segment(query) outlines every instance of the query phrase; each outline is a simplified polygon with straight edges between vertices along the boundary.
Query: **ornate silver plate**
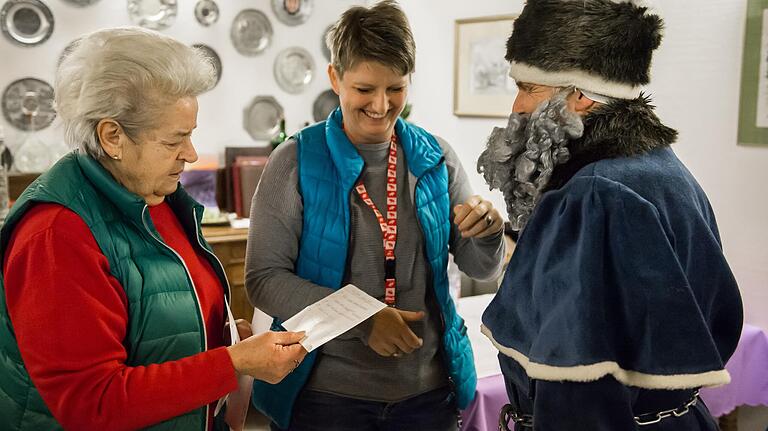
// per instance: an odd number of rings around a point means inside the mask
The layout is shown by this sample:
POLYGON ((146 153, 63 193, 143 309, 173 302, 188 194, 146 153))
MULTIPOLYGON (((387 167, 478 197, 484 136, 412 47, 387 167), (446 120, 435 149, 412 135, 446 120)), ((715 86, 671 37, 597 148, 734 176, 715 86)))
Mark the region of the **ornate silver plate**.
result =
POLYGON ((274 76, 279 86, 285 91, 292 94, 297 94, 302 92, 311 82, 314 76, 315 65, 310 53, 306 49, 299 47, 289 47, 280 52, 275 60, 274 67, 274 76))
POLYGON ((216 85, 220 81, 222 74, 222 64, 219 55, 210 46, 203 44, 199 43, 197 44, 193 44, 192 47, 198 50, 210 61, 213 66, 215 70, 216 76, 216 85))
POLYGON ((79 7, 85 7, 90 6, 96 3, 101 0, 62 0, 66 3, 79 7))
POLYGON ((256 96, 244 111, 244 128, 254 140, 268 140, 274 137, 280 131, 280 120, 285 115, 282 107, 273 96, 256 96))
POLYGON ((313 0, 272 0, 271 3, 273 11, 278 19, 285 24, 291 26, 299 25, 307 21, 312 12, 313 6, 313 0))
POLYGON ((8 0, 0 10, 0 28, 8 40, 15 44, 22 46, 35 46, 44 43, 51 35, 54 29, 54 19, 50 10, 45 4, 38 0, 8 0))
POLYGON ((329 63, 331 60, 331 52, 329 47, 327 43, 327 38, 330 31, 333 27, 333 25, 327 27, 323 33, 323 34, 321 42, 321 50, 323 55, 329 63))
POLYGON ((217 22, 219 17, 219 10, 218 6, 216 2, 212 0, 199 0, 195 7, 195 16, 198 22, 202 25, 207 27, 217 22))
POLYGON ((49 126, 57 115, 53 107, 54 97, 53 89, 47 82, 34 78, 24 78, 12 82, 5 90, 2 96, 2 111, 6 121, 18 129, 25 131, 34 131, 43 129, 49 126))
POLYGON ((332 111, 333 112, 340 104, 339 97, 333 90, 329 89, 319 94, 313 104, 313 117, 315 122, 326 120, 332 111))
POLYGON ((129 16, 133 24, 155 30, 162 30, 171 26, 175 21, 177 14, 177 0, 127 0, 127 5, 129 16))
POLYGON ((259 54, 265 50, 270 44, 273 36, 273 28, 267 16, 261 11, 254 9, 244 9, 238 13, 233 22, 230 33, 233 45, 240 54, 247 56, 254 56, 259 54))

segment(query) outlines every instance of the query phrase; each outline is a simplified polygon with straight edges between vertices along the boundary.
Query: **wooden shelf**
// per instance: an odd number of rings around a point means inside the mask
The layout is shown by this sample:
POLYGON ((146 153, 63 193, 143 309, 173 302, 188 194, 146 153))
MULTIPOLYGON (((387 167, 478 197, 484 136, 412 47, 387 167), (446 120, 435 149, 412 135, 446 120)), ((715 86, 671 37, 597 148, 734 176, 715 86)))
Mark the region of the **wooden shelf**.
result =
POLYGON ((8 173, 9 199, 12 201, 16 200, 20 195, 40 174, 38 173, 8 173))

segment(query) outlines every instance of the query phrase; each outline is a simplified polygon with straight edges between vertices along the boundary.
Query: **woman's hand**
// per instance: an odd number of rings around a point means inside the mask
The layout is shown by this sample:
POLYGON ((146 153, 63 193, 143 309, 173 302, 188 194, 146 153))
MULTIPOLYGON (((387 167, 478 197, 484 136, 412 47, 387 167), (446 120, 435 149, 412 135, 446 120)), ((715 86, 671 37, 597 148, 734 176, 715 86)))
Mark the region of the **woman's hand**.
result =
POLYGON ((297 368, 307 353, 303 346, 297 343, 304 337, 305 332, 273 332, 269 331, 248 338, 234 345, 227 348, 236 371, 241 374, 249 375, 257 379, 273 384, 280 382, 285 376, 297 368))
POLYGON ((382 356, 390 356, 397 357, 403 354, 410 353, 422 346, 423 340, 417 337, 409 327, 407 322, 419 321, 423 319, 425 315, 424 312, 418 312, 399 310, 392 307, 386 307, 374 315, 371 331, 368 337, 368 346, 378 354, 382 356))
POLYGON ((494 208, 492 203, 476 195, 471 197, 463 204, 456 205, 454 208, 455 217, 454 222, 458 227, 462 237, 467 238, 472 237, 481 238, 496 234, 503 230, 503 220, 498 211, 494 208))

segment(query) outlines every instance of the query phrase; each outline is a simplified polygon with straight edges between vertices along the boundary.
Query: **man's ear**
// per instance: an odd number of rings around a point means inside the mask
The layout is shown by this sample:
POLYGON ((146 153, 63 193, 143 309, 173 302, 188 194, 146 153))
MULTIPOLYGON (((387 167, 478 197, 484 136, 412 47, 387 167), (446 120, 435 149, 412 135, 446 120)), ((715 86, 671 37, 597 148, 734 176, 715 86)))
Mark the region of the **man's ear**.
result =
POLYGON ((96 132, 101 146, 108 156, 114 159, 118 159, 122 157, 122 147, 124 140, 120 138, 124 136, 124 132, 119 123, 112 119, 101 119, 96 126, 96 132))
POLYGON ((572 93, 569 101, 572 105, 572 110, 581 116, 585 116, 595 107, 597 102, 589 98, 583 93, 579 90, 575 89, 574 93, 572 93))

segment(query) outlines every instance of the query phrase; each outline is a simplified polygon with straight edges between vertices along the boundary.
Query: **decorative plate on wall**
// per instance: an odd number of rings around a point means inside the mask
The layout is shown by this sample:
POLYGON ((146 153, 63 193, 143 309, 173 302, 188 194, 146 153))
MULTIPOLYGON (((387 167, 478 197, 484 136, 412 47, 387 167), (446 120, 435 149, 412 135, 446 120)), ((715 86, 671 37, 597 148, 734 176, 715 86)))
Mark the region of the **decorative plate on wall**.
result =
POLYGON ((66 3, 79 7, 85 7, 90 6, 96 3, 101 0, 62 0, 66 3))
POLYGON ((49 126, 57 115, 53 107, 54 97, 53 89, 47 82, 34 78, 24 78, 12 82, 5 90, 2 96, 2 109, 5 119, 17 129, 25 131, 34 131, 43 129, 49 126))
POLYGON ((256 96, 244 111, 244 128, 254 140, 268 140, 274 137, 280 131, 280 120, 284 117, 284 112, 282 107, 273 96, 256 96))
POLYGON ((332 111, 333 112, 340 104, 339 97, 333 90, 329 89, 319 94, 313 104, 313 117, 315 122, 326 120, 332 111))
POLYGON ((216 85, 220 81, 222 74, 222 64, 219 55, 209 46, 204 44, 198 43, 191 46, 204 54, 207 59, 209 59, 215 70, 216 76, 216 85))
POLYGON ((333 25, 331 25, 327 27, 323 33, 321 43, 321 50, 323 55, 329 63, 331 60, 331 54, 330 49, 327 43, 327 37, 330 31, 333 27, 333 25))
POLYGON ((278 19, 285 24, 291 26, 295 26, 306 22, 312 12, 313 6, 313 0, 272 0, 271 4, 273 11, 278 19))
POLYGON ((132 22, 136 25, 155 30, 162 30, 171 26, 175 21, 177 14, 177 0, 127 0, 127 6, 129 15, 132 22))
POLYGON ((244 9, 238 13, 233 22, 230 33, 233 45, 240 54, 247 56, 254 56, 259 54, 265 50, 270 44, 273 36, 273 28, 267 16, 261 11, 254 9, 244 9))
POLYGON ((8 0, 0 10, 0 28, 8 40, 15 44, 22 46, 35 46, 44 43, 52 34, 54 27, 54 19, 50 10, 45 4, 38 0, 8 0))
POLYGON ((213 24, 218 21, 219 15, 219 10, 218 6, 216 2, 212 0, 199 0, 195 7, 195 16, 198 22, 202 25, 207 27, 213 24))
POLYGON ((275 60, 274 67, 274 76, 279 86, 285 91, 292 94, 297 94, 302 92, 311 82, 314 76, 314 62, 310 54, 306 49, 299 47, 289 47, 280 52, 275 60))

